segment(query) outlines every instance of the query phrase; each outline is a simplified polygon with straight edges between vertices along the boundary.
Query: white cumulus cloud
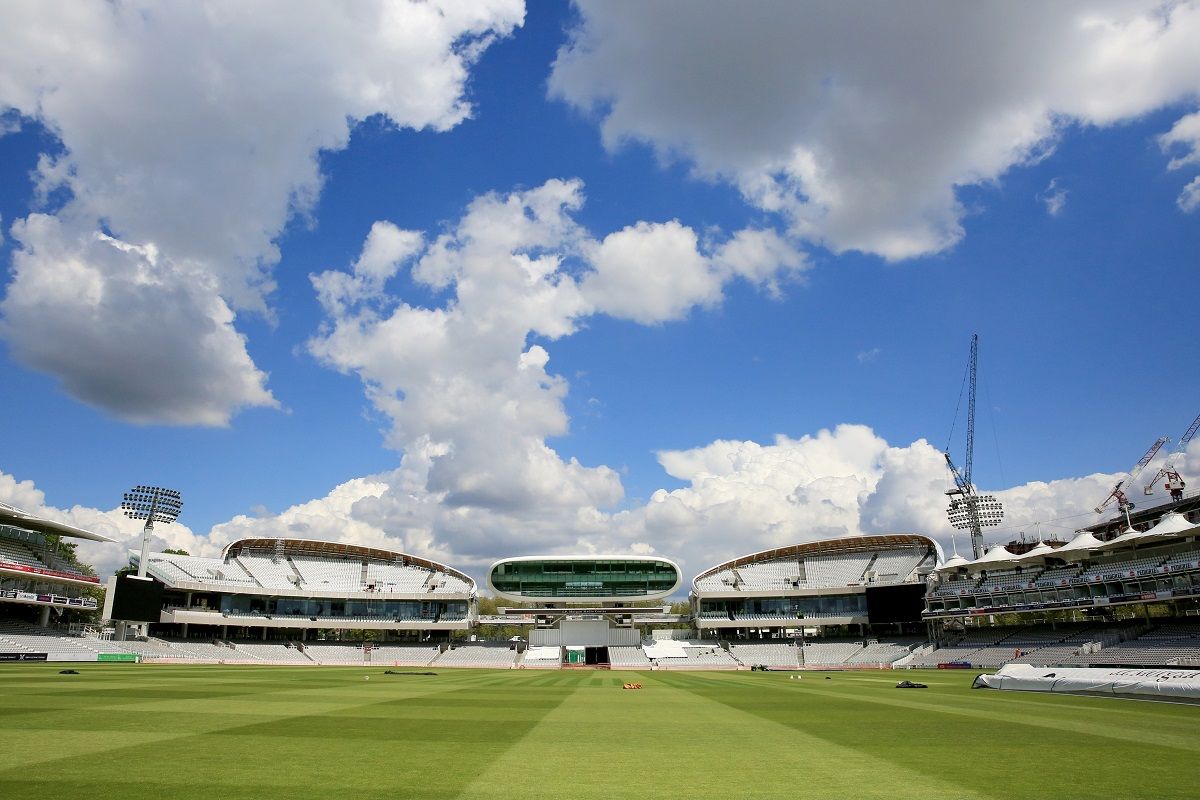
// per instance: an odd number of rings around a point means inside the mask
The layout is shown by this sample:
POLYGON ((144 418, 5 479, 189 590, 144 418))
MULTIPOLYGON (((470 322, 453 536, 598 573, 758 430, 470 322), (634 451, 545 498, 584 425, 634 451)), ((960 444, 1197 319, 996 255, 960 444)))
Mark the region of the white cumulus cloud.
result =
MULTIPOLYGON (((240 407, 276 405, 234 325, 237 311, 270 314, 271 271, 280 258, 277 240, 290 218, 310 213, 322 187, 318 154, 346 147, 354 124, 377 114, 393 126, 442 131, 459 124, 472 110, 464 94, 469 69, 489 42, 523 23, 521 0, 477 0, 473 2, 237 3, 224 0, 167 5, 136 0, 86 0, 65 5, 18 1, 0 6, 0 118, 35 120, 57 138, 59 149, 42 155, 35 174, 36 188, 47 203, 65 196, 48 221, 32 214, 20 228, 13 281, 1 306, 7 342, 27 365, 59 377, 73 396, 128 419, 183 424, 224 424, 240 407), (141 337, 140 352, 156 362, 191 364, 196 376, 189 383, 126 381, 118 369, 106 382, 93 363, 131 337, 141 337), (43 290, 65 269, 88 272, 86 290, 69 291, 59 299, 43 290), (82 313, 91 324, 86 338, 60 320, 82 313), (199 381, 211 387, 198 398, 190 392, 199 381), (107 236, 108 248, 95 245, 97 232, 107 236), (114 246, 129 257, 112 257, 114 246)), ((371 254, 361 266, 364 280, 379 280, 371 254)))
MULTIPOLYGON (((76 539, 77 553, 80 560, 93 566, 102 579, 129 563, 129 550, 141 550, 143 522, 126 518, 119 507, 104 510, 79 505, 63 508, 48 505, 44 494, 30 479, 20 480, 13 476, 0 471, 0 501, 37 516, 69 524, 110 537, 116 541, 112 543, 76 539)), ((217 544, 207 536, 198 536, 185 523, 157 524, 151 542, 151 551, 167 548, 184 549, 195 555, 216 555, 219 551, 217 544)))
MULTIPOLYGON (((949 248, 963 236, 960 188, 999 180, 1010 168, 1044 159, 1070 124, 1106 126, 1175 104, 1195 104, 1200 88, 1200 4, 1154 0, 1037 3, 847 3, 672 1, 650 3, 578 0, 579 22, 554 62, 549 93, 600 119, 603 141, 611 149, 633 140, 651 145, 663 160, 689 161, 700 175, 732 182, 754 206, 784 215, 793 233, 839 252, 854 249, 900 260, 949 248)), ((1193 147, 1173 165, 1194 161, 1195 123, 1181 121, 1163 143, 1193 147)))

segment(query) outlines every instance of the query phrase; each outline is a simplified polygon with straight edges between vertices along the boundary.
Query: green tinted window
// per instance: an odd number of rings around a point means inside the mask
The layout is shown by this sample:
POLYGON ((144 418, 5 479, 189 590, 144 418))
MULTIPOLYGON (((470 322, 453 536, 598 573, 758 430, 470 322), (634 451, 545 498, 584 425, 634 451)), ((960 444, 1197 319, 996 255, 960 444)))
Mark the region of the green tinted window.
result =
POLYGON ((600 596, 626 597, 633 598, 670 591, 679 578, 676 569, 668 564, 657 562, 609 560, 605 561, 537 561, 505 562, 496 566, 492 574, 492 583, 497 590, 510 594, 542 598, 562 598, 600 596))

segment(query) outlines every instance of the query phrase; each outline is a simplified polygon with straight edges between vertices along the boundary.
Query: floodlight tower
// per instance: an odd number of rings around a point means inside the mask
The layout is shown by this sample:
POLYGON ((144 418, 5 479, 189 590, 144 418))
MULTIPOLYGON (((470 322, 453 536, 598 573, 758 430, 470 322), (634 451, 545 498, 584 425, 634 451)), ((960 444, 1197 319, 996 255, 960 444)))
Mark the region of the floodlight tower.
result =
POLYGON ((127 518, 145 520, 142 543, 137 576, 144 579, 147 569, 147 552, 155 521, 169 524, 176 521, 182 508, 181 494, 177 491, 158 487, 138 485, 124 495, 121 507, 127 518))
POLYGON ((956 487, 945 493, 952 498, 946 511, 950 522, 954 528, 969 530, 971 538, 973 557, 978 560, 983 554, 983 542, 982 527, 998 525, 1003 518, 1002 503, 992 495, 977 495, 972 480, 978 354, 978 334, 973 334, 968 367, 969 377, 969 387, 965 460, 962 472, 957 469, 947 449, 944 456, 956 487))

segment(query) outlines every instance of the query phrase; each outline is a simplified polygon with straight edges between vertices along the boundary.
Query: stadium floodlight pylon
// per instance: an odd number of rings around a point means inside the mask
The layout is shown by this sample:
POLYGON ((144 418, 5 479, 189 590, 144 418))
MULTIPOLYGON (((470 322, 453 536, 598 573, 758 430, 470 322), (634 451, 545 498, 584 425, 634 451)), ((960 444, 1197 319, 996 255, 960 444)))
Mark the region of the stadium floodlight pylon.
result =
POLYGON ((140 579, 146 577, 148 547, 156 521, 168 524, 176 521, 182 509, 181 493, 175 490, 151 486, 139 485, 124 494, 121 508, 127 518, 145 520, 142 543, 137 575, 140 579))

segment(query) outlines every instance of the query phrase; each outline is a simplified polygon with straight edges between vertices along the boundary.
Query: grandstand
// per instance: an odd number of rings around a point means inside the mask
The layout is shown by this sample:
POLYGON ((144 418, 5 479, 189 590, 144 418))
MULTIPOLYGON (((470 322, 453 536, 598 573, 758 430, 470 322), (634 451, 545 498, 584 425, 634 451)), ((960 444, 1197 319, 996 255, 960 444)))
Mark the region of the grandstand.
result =
POLYGON ((52 614, 61 616, 66 611, 95 611, 98 607, 97 599, 88 592, 98 587, 99 579, 88 570, 77 566, 60 554, 58 541, 62 538, 109 542, 114 541, 106 536, 70 525, 40 517, 0 502, 0 609, 21 606, 35 610, 41 625, 49 625, 52 614))
POLYGON ((518 607, 502 607, 491 623, 527 625, 530 650, 516 664, 524 668, 547 668, 552 660, 551 649, 558 653, 558 666, 646 666, 648 662, 631 651, 642 638, 641 629, 654 622, 686 622, 686 616, 670 613, 669 607, 650 604, 669 596, 683 584, 680 566, 662 556, 602 555, 526 556, 500 559, 488 569, 487 585, 498 597, 523 603, 518 607))
MULTIPOLYGON (((4 658, 73 661, 136 659, 141 661, 297 665, 389 665, 503 669, 554 669, 583 666, 623 669, 859 669, 932 667, 953 662, 986 668, 1006 664, 1200 667, 1200 624, 1193 618, 1119 621, 1078 616, 1074 622, 985 625, 986 615, 1168 602, 1180 614, 1194 607, 1200 584, 1200 529, 1188 514, 1171 513, 1103 540, 1086 531, 1064 546, 1038 546, 1024 553, 993 550, 977 563, 956 558, 939 566, 937 545, 923 536, 899 534, 805 543, 744 556, 701 572, 692 582, 690 617, 650 604, 676 591, 682 580, 678 566, 666 558, 639 556, 530 556, 497 561, 487 575, 497 595, 523 601, 520 607, 502 609, 488 624, 526 626, 529 641, 486 642, 464 637, 478 625, 475 584, 464 572, 404 553, 339 543, 293 539, 244 539, 230 544, 217 558, 151 552, 147 558, 147 575, 164 586, 162 612, 145 637, 113 642, 103 630, 53 627, 46 618, 0 622, 0 653, 4 658), (378 631, 379 641, 338 641, 355 631, 378 631), (910 610, 912 591, 925 608, 910 610), (679 628, 649 629, 655 623, 675 623, 679 628), (966 626, 942 621, 964 617, 966 626)), ((0 526, 0 574, 7 580, 48 580, 60 589, 96 583, 55 553, 44 533, 0 526)), ((52 592, 30 603, 53 607, 60 597, 52 592)))
POLYGON ((701 572, 692 582, 693 618, 699 631, 744 639, 796 635, 801 627, 858 626, 863 634, 870 623, 911 623, 919 621, 919 610, 913 607, 915 597, 922 595, 925 578, 938 565, 938 546, 929 538, 913 534, 853 537, 798 544, 743 556, 701 572), (873 614, 871 600, 878 600, 873 614))
POLYGON ((1040 547, 1019 555, 997 546, 976 561, 954 560, 940 566, 926 593, 925 619, 941 620, 999 613, 1021 613, 1104 608, 1158 602, 1195 601, 1200 595, 1200 509, 1185 513, 1171 512, 1104 542, 1088 529, 1061 547, 1040 547))
MULTIPOLYGON (((421 638, 435 633, 443 638, 452 630, 465 630, 473 623, 476 585, 468 575, 450 567, 404 553, 356 545, 300 539, 242 539, 227 546, 218 558, 152 552, 147 557, 147 574, 164 585, 164 608, 152 631, 156 636, 227 641, 248 638, 306 641, 318 638, 318 631, 379 630, 401 638, 421 638)), ((312 661, 294 650, 281 654, 300 663, 312 661)), ((131 562, 136 565, 139 554, 131 553, 131 562)))

